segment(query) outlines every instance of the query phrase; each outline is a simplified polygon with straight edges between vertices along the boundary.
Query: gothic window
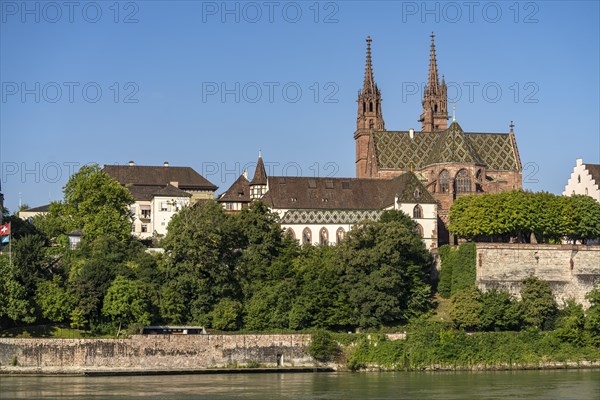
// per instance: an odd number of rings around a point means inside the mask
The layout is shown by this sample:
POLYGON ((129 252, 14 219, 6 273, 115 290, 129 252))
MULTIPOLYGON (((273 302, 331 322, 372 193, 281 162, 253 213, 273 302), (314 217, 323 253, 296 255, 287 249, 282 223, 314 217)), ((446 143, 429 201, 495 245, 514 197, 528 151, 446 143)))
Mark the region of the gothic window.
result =
POLYGON ((302 235, 302 244, 312 244, 312 234, 310 228, 309 229, 308 227, 304 229, 302 235))
POLYGON ((455 193, 466 193, 471 192, 471 179, 467 170, 463 169, 456 174, 455 180, 455 193))
POLYGON ((345 234, 345 232, 343 228, 341 227, 337 229, 336 236, 336 240, 337 244, 340 244, 344 238, 345 234))
POLYGON ((417 204, 413 209, 413 218, 415 219, 419 219, 423 218, 423 211, 421 206, 417 204))
POLYGON ((319 236, 319 241, 320 245, 327 245, 328 243, 328 230, 324 227, 320 229, 319 236))
POLYGON ((367 103, 363 102, 363 113, 366 113, 366 104, 367 103))
POLYGON ((483 192, 482 172, 482 171, 480 168, 476 173, 476 192, 483 192))
POLYGON ((439 179, 439 185, 440 193, 447 193, 449 192, 450 184, 450 176, 448 171, 447 170, 443 170, 440 174, 439 179))
POLYGON ((374 122, 371 118, 371 120, 369 120, 369 128, 372 129, 374 128, 374 122))
POLYGON ((373 112, 373 104, 371 101, 369 104, 369 112, 373 112))
POLYGON ((438 104, 434 105, 434 112, 436 112, 437 114, 438 110, 438 105, 436 105, 438 104))
POLYGON ((296 239, 295 234, 292 228, 291 227, 287 229, 285 233, 287 236, 293 239, 296 239))
POLYGON ((420 224, 416 224, 415 231, 422 237, 424 237, 424 234, 422 226, 420 224))

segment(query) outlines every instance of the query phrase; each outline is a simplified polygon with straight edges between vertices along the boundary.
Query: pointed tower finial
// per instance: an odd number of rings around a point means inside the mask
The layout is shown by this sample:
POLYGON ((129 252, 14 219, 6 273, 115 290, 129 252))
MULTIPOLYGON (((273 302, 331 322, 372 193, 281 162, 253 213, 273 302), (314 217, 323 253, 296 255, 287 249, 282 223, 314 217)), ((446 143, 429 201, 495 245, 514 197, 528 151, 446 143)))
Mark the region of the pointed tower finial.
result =
POLYGON ((432 31, 431 38, 429 70, 427 84, 424 90, 422 99, 423 111, 419 119, 422 124, 422 130, 429 132, 437 132, 444 131, 447 127, 447 122, 449 118, 447 106, 447 88, 444 75, 442 78, 442 82, 440 85, 435 47, 435 35, 432 31))
POLYGON ((364 93, 375 93, 375 85, 373 72, 372 65, 371 48, 371 44, 372 40, 370 36, 367 36, 366 43, 367 43, 366 56, 365 72, 363 90, 364 93))
POLYGON ((456 104, 457 103, 453 102, 453 122, 457 121, 456 120, 456 104))
POLYGON ((262 158, 262 153, 261 149, 259 149, 258 156, 260 158, 262 158))
POLYGON ((438 76, 437 63, 435 49, 435 44, 434 40, 435 36, 433 31, 431 34, 430 63, 427 89, 433 93, 437 93, 438 83, 438 76))
POLYGON ((513 129, 515 125, 514 124, 512 120, 510 122, 509 129, 510 127, 510 132, 513 132, 513 129))

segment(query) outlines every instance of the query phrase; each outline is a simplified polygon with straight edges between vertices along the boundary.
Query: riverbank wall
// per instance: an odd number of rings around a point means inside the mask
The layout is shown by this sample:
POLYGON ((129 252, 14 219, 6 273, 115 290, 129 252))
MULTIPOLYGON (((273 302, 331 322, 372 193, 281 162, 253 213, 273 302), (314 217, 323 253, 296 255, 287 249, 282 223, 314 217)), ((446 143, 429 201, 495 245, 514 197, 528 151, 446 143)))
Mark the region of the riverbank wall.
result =
POLYGON ((0 372, 34 371, 45 373, 76 373, 88 371, 120 371, 193 370, 227 368, 231 369, 248 367, 291 368, 315 367, 315 360, 306 352, 311 336, 299 334, 276 334, 274 335, 135 335, 125 339, 26 339, 0 338, 0 372))

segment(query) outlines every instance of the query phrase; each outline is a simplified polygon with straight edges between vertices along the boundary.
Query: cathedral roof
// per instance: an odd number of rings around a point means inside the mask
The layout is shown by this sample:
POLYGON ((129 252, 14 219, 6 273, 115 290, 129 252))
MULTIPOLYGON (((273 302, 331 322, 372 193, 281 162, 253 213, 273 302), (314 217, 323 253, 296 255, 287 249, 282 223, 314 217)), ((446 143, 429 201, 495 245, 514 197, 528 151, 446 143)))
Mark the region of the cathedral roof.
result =
POLYGON ((393 206, 396 198, 403 203, 435 203, 435 201, 416 176, 412 173, 407 173, 391 179, 324 178, 294 177, 268 177, 268 184, 269 189, 263 198, 263 202, 270 207, 280 209, 304 209, 367 210, 381 210, 393 206))
POLYGON ((414 132, 412 140, 408 131, 389 131, 373 132, 374 147, 376 160, 379 169, 384 170, 388 169, 397 170, 421 169, 433 164, 444 163, 464 163, 485 164, 490 171, 513 171, 521 169, 516 143, 511 140, 510 133, 474 133, 464 132, 458 123, 453 122, 448 129, 442 132, 414 132))
POLYGON ((218 202, 250 202, 250 184, 244 175, 240 175, 240 177, 232 184, 230 188, 219 197, 218 202))

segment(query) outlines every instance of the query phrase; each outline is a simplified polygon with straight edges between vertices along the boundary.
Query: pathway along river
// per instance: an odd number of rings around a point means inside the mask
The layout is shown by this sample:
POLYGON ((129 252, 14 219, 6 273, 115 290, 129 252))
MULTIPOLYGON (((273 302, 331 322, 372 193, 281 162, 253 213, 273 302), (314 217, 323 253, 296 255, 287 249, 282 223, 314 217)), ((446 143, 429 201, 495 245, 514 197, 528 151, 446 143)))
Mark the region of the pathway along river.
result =
POLYGON ((600 399, 600 370, 549 370, 542 371, 455 372, 444 372, 432 373, 424 372, 348 373, 245 374, 155 376, 88 377, 60 376, 14 376, 0 375, 0 399, 22 398, 121 399, 125 398, 188 399, 358 399, 544 399, 600 399))

